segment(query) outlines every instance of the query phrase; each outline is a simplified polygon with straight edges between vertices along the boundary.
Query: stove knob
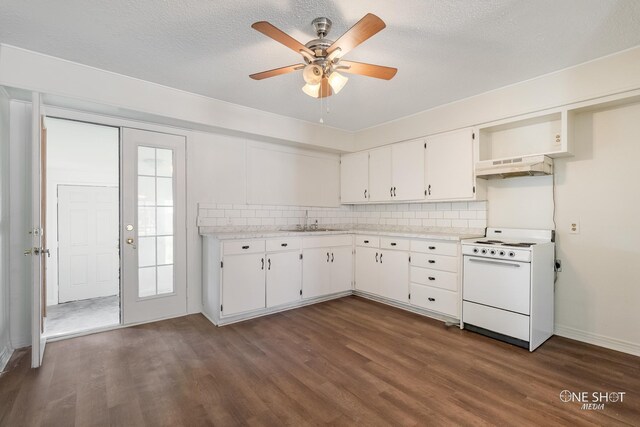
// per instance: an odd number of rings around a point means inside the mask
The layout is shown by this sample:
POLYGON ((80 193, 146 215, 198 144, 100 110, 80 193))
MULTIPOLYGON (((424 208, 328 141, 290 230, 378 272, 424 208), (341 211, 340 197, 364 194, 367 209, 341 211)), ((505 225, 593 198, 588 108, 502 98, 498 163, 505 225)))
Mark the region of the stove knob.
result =
POLYGON ((482 249, 481 252, 482 254, 486 254, 487 252, 487 250, 486 249, 482 249))
POLYGON ((479 252, 478 248, 473 248, 473 253, 478 253, 479 252))
POLYGON ((515 252, 511 251, 510 251, 508 255, 510 256, 508 257, 515 257, 515 252))
POLYGON ((501 256, 505 256, 505 251, 501 250, 500 252, 499 250, 499 255, 501 256))
POLYGON ((491 251, 490 249, 490 254, 493 255, 497 254, 496 253, 496 251, 492 249, 491 251))

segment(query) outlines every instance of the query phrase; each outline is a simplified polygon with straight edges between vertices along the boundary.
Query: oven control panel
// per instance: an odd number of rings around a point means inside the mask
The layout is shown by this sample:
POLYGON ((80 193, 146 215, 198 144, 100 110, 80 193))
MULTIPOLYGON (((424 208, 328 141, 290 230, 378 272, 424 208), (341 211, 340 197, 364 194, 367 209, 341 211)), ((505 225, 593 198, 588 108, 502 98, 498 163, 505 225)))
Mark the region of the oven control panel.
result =
POLYGON ((462 244, 462 251, 463 255, 468 255, 498 259, 529 262, 531 258, 531 252, 527 249, 522 249, 505 246, 491 245, 476 245, 462 244))

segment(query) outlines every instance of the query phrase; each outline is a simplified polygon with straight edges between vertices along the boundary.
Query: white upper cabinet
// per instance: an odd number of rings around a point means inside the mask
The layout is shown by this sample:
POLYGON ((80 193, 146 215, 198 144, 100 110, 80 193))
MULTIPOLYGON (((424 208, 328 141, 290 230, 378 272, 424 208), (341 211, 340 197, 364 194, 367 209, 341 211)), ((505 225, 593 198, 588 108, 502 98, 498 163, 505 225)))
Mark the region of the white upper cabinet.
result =
POLYGON ((341 203, 362 203, 368 201, 369 193, 369 153, 365 151, 356 153, 343 155, 341 159, 340 178, 341 176, 341 203))
POLYGON ((424 141, 418 140, 394 144, 369 151, 369 179, 371 195, 370 201, 401 201, 424 200, 424 141))
POLYGON ((392 145, 391 160, 393 195, 392 199, 405 201, 416 200, 421 200, 425 198, 425 184, 424 177, 425 171, 424 140, 416 140, 392 145))
POLYGON ((393 199, 392 186, 392 162, 391 157, 392 153, 391 146, 387 146, 369 151, 369 177, 370 201, 374 202, 385 201, 390 201, 393 199))
POLYGON ((462 200, 475 198, 474 155, 474 143, 473 132, 471 128, 431 136, 426 138, 426 150, 425 157, 427 201, 443 200, 462 200))

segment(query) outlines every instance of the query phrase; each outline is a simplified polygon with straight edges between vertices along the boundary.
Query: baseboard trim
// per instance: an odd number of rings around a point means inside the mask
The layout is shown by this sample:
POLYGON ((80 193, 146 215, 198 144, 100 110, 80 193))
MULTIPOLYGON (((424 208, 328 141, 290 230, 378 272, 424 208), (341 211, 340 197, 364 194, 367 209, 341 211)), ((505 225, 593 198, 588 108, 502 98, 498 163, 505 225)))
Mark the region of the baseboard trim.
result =
POLYGON ((13 353, 13 351, 10 347, 6 346, 8 347, 4 347, 0 353, 0 372, 4 372, 5 368, 11 357, 13 353))
POLYGON ((622 352, 637 356, 640 356, 640 344, 638 344, 585 331, 574 328, 556 324, 554 328, 556 335, 606 348, 622 352))

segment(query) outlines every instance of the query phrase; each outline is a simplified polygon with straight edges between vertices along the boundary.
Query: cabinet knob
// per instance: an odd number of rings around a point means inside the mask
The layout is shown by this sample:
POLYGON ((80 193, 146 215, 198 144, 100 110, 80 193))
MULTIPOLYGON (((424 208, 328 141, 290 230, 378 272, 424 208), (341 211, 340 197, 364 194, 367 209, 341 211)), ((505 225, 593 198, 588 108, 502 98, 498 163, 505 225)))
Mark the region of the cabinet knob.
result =
POLYGON ((430 277, 432 276, 428 277, 428 280, 433 281, 437 280, 434 278, 436 277, 430 277))
POLYGON ((364 240, 364 243, 367 244, 369 243, 369 240, 364 240))
POLYGON ((436 262, 435 260, 428 260, 428 263, 433 264, 437 263, 436 262))
POLYGON ((434 246, 429 246, 428 249, 430 250, 434 250, 437 248, 434 246))
POLYGON ((248 245, 244 245, 246 246, 242 246, 242 249, 247 250, 245 249, 249 249, 250 246, 248 245))
POLYGON ((286 243, 282 243, 281 245, 282 247, 286 247, 289 245, 286 243))
POLYGON ((394 242, 393 242, 389 244, 392 246, 396 246, 398 244, 394 242))
POLYGON ((428 301, 433 302, 435 302, 435 298, 429 297, 428 296, 428 301))

